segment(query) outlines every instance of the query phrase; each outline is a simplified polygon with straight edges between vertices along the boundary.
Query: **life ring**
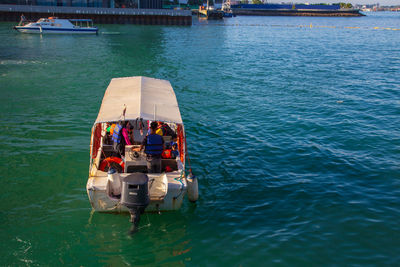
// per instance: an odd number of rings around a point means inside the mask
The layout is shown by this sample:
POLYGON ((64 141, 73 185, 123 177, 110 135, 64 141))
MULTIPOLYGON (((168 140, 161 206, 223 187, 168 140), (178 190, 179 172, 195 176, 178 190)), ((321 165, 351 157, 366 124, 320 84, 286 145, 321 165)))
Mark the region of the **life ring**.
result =
POLYGON ((99 169, 102 171, 108 171, 109 166, 115 167, 117 170, 120 173, 124 171, 124 162, 121 158, 117 157, 108 157, 101 162, 99 169))

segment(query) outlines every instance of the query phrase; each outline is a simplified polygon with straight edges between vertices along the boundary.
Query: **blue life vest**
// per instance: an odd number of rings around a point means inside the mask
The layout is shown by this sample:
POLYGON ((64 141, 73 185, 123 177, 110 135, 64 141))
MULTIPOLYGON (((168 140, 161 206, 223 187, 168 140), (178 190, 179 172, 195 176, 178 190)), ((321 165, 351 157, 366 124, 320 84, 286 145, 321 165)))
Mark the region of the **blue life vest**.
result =
POLYGON ((146 154, 155 155, 161 155, 163 150, 163 141, 162 136, 161 136, 157 134, 151 134, 147 136, 147 142, 145 146, 145 152, 146 154))
POLYGON ((122 128, 122 126, 118 124, 117 124, 114 129, 112 137, 113 142, 116 143, 120 143, 121 139, 121 135, 120 132, 122 128))

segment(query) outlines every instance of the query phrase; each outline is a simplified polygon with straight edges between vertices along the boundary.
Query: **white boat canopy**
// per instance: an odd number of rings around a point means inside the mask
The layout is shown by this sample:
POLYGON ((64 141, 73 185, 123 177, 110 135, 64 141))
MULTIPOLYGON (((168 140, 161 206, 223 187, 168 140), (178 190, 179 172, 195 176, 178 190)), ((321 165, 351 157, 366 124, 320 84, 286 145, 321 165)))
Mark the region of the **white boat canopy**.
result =
POLYGON ((97 119, 95 123, 112 122, 122 120, 134 120, 138 118, 155 121, 172 122, 181 124, 182 120, 175 94, 169 81, 140 76, 135 77, 113 78, 110 83, 104 95, 97 119), (123 112, 126 107, 125 114, 123 112))

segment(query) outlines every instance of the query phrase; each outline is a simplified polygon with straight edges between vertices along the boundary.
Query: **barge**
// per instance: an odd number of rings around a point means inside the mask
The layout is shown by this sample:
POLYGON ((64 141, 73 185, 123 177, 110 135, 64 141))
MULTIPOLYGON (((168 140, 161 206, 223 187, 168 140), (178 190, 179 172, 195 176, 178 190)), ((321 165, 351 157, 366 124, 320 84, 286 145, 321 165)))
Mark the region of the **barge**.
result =
POLYGON ((234 15, 242 15, 265 16, 310 16, 333 17, 355 17, 364 16, 359 9, 345 8, 341 8, 340 5, 333 4, 331 5, 326 5, 290 4, 231 4, 230 7, 234 15))

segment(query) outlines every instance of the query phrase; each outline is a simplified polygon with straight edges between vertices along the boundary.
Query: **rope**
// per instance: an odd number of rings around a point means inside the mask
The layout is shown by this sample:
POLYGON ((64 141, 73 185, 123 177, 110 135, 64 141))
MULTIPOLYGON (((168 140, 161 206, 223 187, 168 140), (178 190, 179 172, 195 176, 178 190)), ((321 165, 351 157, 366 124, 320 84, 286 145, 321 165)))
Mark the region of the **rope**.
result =
POLYGON ((150 227, 151 225, 149 218, 147 213, 145 213, 145 214, 147 218, 148 223, 147 224, 137 228, 137 230, 139 230, 146 227, 150 227))
POLYGON ((173 180, 179 181, 181 183, 180 192, 177 196, 173 197, 175 199, 179 198, 181 195, 183 191, 184 185, 182 181, 183 172, 180 177, 177 177, 173 180))
POLYGON ((187 146, 186 135, 185 137, 185 152, 188 160, 189 168, 189 172, 191 175, 192 171, 191 165, 190 158, 187 146))
MULTIPOLYGON (((125 117, 127 106, 126 108, 126 104, 124 104, 124 108, 121 115, 120 114, 120 118, 123 118, 123 121, 125 121, 125 117)), ((120 119, 119 121, 121 121, 120 119)))
MULTIPOLYGON (((111 167, 111 165, 109 161, 106 161, 107 165, 108 165, 108 169, 112 168, 111 167)), ((107 158, 103 150, 101 150, 102 153, 104 157, 104 160, 107 158)))
POLYGON ((150 190, 151 189, 155 180, 156 179, 153 179, 149 180, 150 185, 149 186, 150 190))

